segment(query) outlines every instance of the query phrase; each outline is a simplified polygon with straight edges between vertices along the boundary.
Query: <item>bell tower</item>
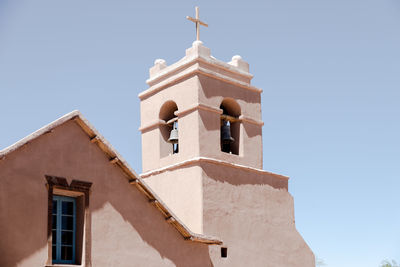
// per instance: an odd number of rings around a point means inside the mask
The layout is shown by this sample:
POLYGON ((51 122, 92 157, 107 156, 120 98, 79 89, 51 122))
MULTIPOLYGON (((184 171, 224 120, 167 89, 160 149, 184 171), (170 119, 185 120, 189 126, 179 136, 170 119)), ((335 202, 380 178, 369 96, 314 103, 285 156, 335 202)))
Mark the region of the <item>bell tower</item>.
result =
POLYGON ((231 62, 226 63, 218 60, 210 55, 210 50, 199 41, 195 41, 192 47, 187 49, 185 57, 176 63, 167 67, 165 60, 157 59, 150 71, 150 77, 147 81, 150 88, 138 95, 141 101, 141 127, 143 147, 143 168, 144 172, 164 167, 198 157, 208 157, 256 168, 262 168, 262 130, 260 95, 262 90, 255 87, 250 84, 252 76, 249 72, 249 65, 239 56, 234 56, 231 62))
MULTIPOLYGON (((192 161, 210 160, 221 163, 231 163, 251 168, 262 169, 262 147, 261 94, 262 90, 255 87, 250 84, 252 76, 249 72, 249 65, 239 56, 234 56, 230 62, 219 61, 210 54, 210 49, 204 46, 201 41, 195 41, 191 48, 187 49, 185 57, 168 67, 163 59, 157 59, 150 71, 150 77, 147 81, 149 88, 138 95, 141 101, 141 120, 143 167, 143 177, 148 177, 147 181, 152 186, 162 185, 167 178, 156 178, 162 169, 170 169, 166 173, 188 171, 192 161)), ((177 190, 184 188, 185 182, 178 181, 182 179, 188 180, 195 179, 192 174, 185 178, 177 174, 174 179, 178 183, 174 186, 177 190)), ((183 189, 187 192, 201 190, 201 181, 200 176, 198 181, 192 181, 187 185, 191 187, 197 183, 199 188, 183 189)), ((192 201, 185 198, 180 200, 178 195, 174 194, 173 198, 177 201, 192 201)), ((195 206, 201 205, 202 196, 198 195, 198 202, 195 206)), ((175 181, 167 181, 172 186, 175 181)), ((202 232, 199 224, 197 230, 202 232)), ((190 225, 183 217, 183 221, 190 225)))
MULTIPOLYGON (((191 231, 201 234, 216 236, 223 240, 225 248, 219 253, 218 248, 210 249, 210 256, 215 265, 229 250, 235 255, 225 262, 226 266, 244 266, 250 254, 259 263, 252 266, 313 266, 314 262, 313 254, 295 228, 294 221, 293 199, 288 192, 288 177, 264 171, 262 164, 262 147, 261 90, 250 83, 253 76, 249 73, 249 64, 239 56, 233 56, 231 62, 223 62, 212 56, 209 49, 200 40, 196 40, 186 51, 185 56, 174 64, 167 65, 165 60, 157 59, 150 69, 150 76, 147 82, 149 88, 139 94, 141 114, 142 152, 142 178, 150 186, 172 211, 191 231), (255 245, 252 249, 243 250, 243 243, 255 245), (271 264, 264 265, 266 257, 271 259, 271 264)), ((198 9, 195 18, 188 19, 196 23, 197 37, 199 37, 198 26, 205 24, 198 19, 198 9)))

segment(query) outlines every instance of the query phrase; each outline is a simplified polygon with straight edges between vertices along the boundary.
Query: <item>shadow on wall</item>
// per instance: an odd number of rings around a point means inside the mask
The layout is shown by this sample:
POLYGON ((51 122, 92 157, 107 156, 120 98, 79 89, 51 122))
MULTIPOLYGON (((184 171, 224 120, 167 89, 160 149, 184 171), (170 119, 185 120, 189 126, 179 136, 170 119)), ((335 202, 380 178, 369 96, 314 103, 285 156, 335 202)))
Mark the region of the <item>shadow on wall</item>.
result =
POLYGON ((162 259, 166 258, 173 262, 175 266, 197 266, 201 267, 206 266, 212 266, 207 245, 185 241, 175 228, 165 222, 165 218, 148 201, 134 186, 130 185, 125 178, 118 179, 118 176, 113 182, 106 178, 98 184, 107 185, 100 188, 96 188, 97 192, 96 197, 92 202, 94 211, 102 209, 105 204, 109 203, 137 232, 143 241, 155 249, 160 255, 162 259), (126 205, 131 202, 133 205, 126 205))
POLYGON ((253 124, 247 123, 243 123, 243 127, 245 131, 247 136, 250 138, 257 136, 260 136, 261 138, 262 132, 262 128, 257 126, 253 124))
POLYGON ((203 88, 204 96, 209 99, 215 97, 222 100, 222 98, 235 96, 235 98, 238 102, 240 100, 247 103, 260 103, 260 95, 256 94, 256 95, 249 94, 249 91, 222 81, 214 79, 210 79, 210 78, 203 75, 198 75, 201 87, 203 88))
POLYGON ((244 170, 233 168, 227 166, 223 166, 210 162, 204 162, 200 164, 207 177, 219 182, 227 183, 238 186, 245 185, 268 185, 276 189, 281 189, 288 190, 288 180, 282 176, 277 175, 266 172, 249 172, 244 170))

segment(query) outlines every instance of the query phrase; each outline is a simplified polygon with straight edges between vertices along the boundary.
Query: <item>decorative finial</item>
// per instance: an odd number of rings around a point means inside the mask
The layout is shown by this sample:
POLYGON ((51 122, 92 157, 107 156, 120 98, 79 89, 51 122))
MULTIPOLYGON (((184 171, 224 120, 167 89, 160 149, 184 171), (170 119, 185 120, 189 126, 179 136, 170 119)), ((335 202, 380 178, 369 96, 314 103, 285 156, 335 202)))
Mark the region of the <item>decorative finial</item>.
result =
POLYGON ((189 20, 195 23, 196 27, 196 35, 197 39, 195 40, 199 41, 200 39, 200 25, 207 27, 208 27, 208 24, 204 23, 205 22, 200 21, 199 16, 199 8, 197 7, 195 7, 196 14, 196 18, 193 18, 189 16, 185 17, 189 20))

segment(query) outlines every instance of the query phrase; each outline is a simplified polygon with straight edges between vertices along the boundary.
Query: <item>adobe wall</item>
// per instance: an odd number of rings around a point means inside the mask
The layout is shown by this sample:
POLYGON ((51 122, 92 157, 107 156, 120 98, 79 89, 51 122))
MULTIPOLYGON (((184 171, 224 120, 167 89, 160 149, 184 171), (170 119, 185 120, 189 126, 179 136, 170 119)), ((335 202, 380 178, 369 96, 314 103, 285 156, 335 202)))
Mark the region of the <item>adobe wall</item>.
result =
POLYGON ((210 247, 210 253, 214 266, 256 266, 315 267, 314 255, 301 236, 295 228, 293 199, 287 190, 287 182, 283 179, 267 173, 250 172, 235 168, 203 162, 201 166, 203 170, 203 192, 204 196, 203 205, 204 219, 203 223, 204 233, 211 235, 218 235, 224 242, 223 246, 228 247, 228 258, 221 258, 219 247, 210 247))
POLYGON ((89 207, 91 216, 90 235, 90 256, 93 266, 204 266, 211 266, 207 245, 185 241, 182 237, 159 213, 135 187, 131 186, 118 167, 112 164, 96 144, 90 142, 88 137, 75 122, 70 121, 15 151, 7 155, 0 163, 0 267, 21 266, 45 266, 48 255, 47 238, 47 224, 48 194, 45 177, 46 174, 64 177, 70 182, 74 179, 92 182, 89 207))
POLYGON ((180 220, 194 232, 199 234, 203 234, 203 209, 202 170, 197 166, 187 166, 153 175, 144 179, 145 181, 151 188, 162 200, 180 220))

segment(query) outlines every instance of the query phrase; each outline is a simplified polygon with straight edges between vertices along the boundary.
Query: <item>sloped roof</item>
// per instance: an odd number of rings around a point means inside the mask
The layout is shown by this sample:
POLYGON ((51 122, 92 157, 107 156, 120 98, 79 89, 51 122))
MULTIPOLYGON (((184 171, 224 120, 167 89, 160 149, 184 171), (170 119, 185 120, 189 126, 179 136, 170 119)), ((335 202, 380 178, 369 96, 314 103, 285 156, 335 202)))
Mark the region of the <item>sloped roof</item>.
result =
POLYGON ((186 225, 182 223, 179 219, 151 189, 136 173, 123 158, 111 145, 83 116, 78 110, 76 110, 67 114, 20 140, 14 144, 0 151, 0 160, 6 157, 10 153, 57 127, 67 122, 72 120, 76 122, 90 138, 91 142, 96 144, 107 156, 112 164, 116 164, 125 174, 130 184, 136 187, 157 209, 163 216, 167 223, 171 224, 183 237, 186 240, 208 244, 222 244, 222 241, 217 238, 195 233, 190 230, 186 225))

